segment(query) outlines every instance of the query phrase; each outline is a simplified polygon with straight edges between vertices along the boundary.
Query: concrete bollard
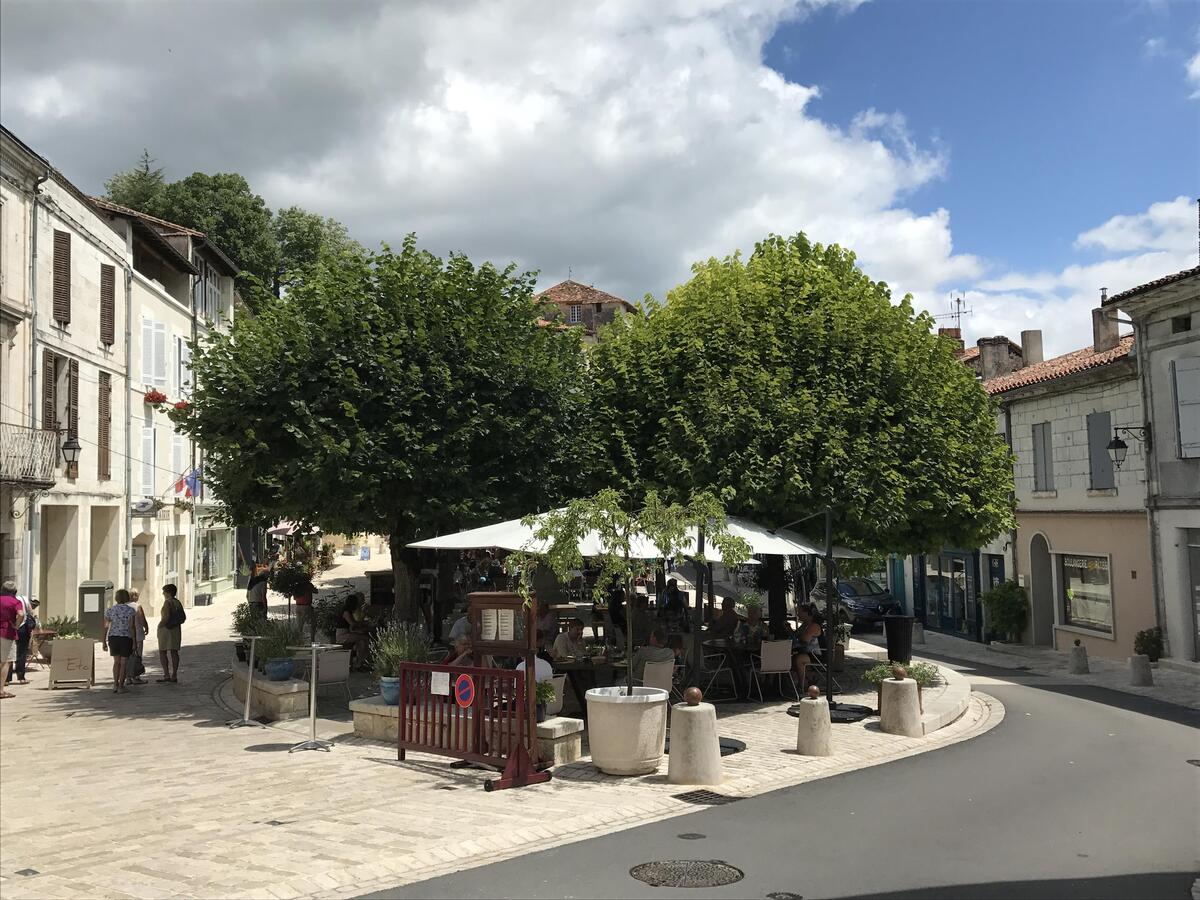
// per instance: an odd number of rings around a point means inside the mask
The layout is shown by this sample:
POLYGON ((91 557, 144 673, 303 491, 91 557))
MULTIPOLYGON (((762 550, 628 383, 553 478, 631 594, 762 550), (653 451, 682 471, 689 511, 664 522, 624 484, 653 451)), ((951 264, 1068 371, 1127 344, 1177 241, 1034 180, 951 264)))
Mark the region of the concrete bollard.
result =
POLYGON ((702 696, 698 688, 689 688, 685 693, 686 702, 672 706, 668 779, 670 784, 705 785, 721 784, 723 774, 715 708, 712 704, 701 702, 702 696))
POLYGON ((1090 674, 1087 651, 1078 639, 1074 643, 1070 650, 1068 672, 1075 675, 1090 674))
POLYGON ((798 719, 796 749, 798 754, 808 756, 832 756, 831 739, 831 722, 828 701, 820 695, 820 689, 814 685, 809 688, 808 696, 800 701, 798 709, 798 719))
POLYGON ((1131 686, 1153 686, 1154 684, 1149 657, 1143 654, 1129 657, 1130 668, 1131 686))
POLYGON ((899 680, 892 678, 881 682, 881 705, 880 728, 886 733, 897 734, 909 737, 921 737, 924 733, 922 722, 916 681, 910 678, 899 680))
POLYGON ((914 621, 912 628, 912 643, 924 645, 926 642, 924 631, 923 623, 914 621))

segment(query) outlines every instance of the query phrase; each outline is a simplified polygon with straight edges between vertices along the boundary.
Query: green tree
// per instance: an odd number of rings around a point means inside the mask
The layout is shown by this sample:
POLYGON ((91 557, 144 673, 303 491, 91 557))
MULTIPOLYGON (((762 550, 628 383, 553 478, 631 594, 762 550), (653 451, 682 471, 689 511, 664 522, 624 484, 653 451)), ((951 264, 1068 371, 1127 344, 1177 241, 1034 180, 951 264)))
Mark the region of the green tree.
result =
POLYGON ((166 185, 163 175, 163 169, 154 167, 155 160, 150 156, 148 149, 144 149, 138 164, 132 169, 114 174, 105 182, 106 198, 115 203, 139 211, 148 212, 166 185))
MULTIPOLYGON (((978 546, 1012 525, 1011 456, 996 427, 996 408, 945 340, 932 335, 928 315, 915 315, 908 296, 895 306, 885 283, 872 281, 855 266, 855 255, 837 246, 813 245, 801 234, 789 239, 773 236, 758 244, 748 261, 736 256, 695 265, 691 279, 645 317, 625 317, 606 331, 590 355, 589 465, 593 486, 612 484, 637 491, 657 487, 670 500, 684 500, 695 491, 734 489, 728 510, 772 525, 787 523, 832 507, 836 539, 869 551, 918 552, 946 545, 978 546)), ((773 619, 783 602, 781 577, 772 601, 773 619)))
POLYGON ((296 206, 277 211, 272 223, 273 234, 279 249, 279 261, 273 280, 274 295, 279 297, 326 255, 345 252, 362 253, 364 249, 350 237, 347 228, 335 219, 322 217, 296 206))
POLYGON ((415 539, 548 507, 565 493, 574 471, 571 441, 580 428, 583 358, 577 335, 536 325, 532 276, 472 263, 460 254, 444 260, 418 249, 411 235, 398 252, 335 255, 321 260, 278 301, 264 306, 258 316, 236 320, 230 335, 211 334, 192 357, 196 386, 190 407, 171 416, 206 451, 205 476, 234 521, 255 524, 290 518, 346 533, 373 531, 390 534, 399 610, 406 619, 416 615, 412 586, 417 555, 404 546, 415 539))

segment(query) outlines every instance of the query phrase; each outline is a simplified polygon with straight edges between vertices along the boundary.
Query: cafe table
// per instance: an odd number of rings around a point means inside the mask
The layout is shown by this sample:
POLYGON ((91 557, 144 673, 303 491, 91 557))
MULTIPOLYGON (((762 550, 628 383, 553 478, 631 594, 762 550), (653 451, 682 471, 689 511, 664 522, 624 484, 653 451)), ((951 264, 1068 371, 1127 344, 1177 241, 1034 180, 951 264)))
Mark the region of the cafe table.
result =
POLYGON ((568 657, 551 662, 555 674, 565 674, 580 708, 582 717, 587 719, 586 691, 593 687, 613 685, 616 664, 603 657, 592 658, 578 657, 568 657))
POLYGON ((311 650, 311 663, 309 671, 310 693, 310 738, 291 747, 289 753, 295 752, 299 750, 320 750, 328 752, 333 745, 332 741, 318 740, 316 731, 317 707, 317 684, 319 679, 318 654, 326 651, 343 649, 340 644, 321 644, 313 643, 307 646, 295 646, 286 648, 292 651, 311 650))
POLYGON ((737 700, 749 699, 749 681, 746 675, 751 664, 750 651, 747 646, 729 639, 718 638, 703 640, 703 647, 706 653, 719 653, 723 655, 731 672, 737 700))

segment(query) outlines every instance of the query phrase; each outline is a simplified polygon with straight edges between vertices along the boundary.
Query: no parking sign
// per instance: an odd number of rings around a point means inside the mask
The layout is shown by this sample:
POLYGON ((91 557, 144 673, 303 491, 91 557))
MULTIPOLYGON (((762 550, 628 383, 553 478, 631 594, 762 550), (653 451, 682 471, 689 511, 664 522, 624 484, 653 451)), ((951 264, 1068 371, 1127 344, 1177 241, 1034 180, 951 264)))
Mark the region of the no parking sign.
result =
POLYGON ((457 705, 461 708, 469 708, 473 703, 475 696, 475 687, 472 677, 466 674, 462 674, 456 679, 454 692, 457 705))

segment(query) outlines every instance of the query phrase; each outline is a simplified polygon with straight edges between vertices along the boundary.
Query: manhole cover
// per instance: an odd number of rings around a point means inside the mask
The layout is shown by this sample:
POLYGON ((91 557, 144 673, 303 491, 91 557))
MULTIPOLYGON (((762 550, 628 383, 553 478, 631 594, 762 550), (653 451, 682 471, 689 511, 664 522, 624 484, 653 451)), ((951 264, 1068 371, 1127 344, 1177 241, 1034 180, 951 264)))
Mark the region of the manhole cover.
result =
POLYGON ((1191 765, 1200 767, 1200 759, 1190 759, 1186 761, 1191 765))
POLYGON ((705 839, 706 835, 699 833, 682 833, 676 836, 684 840, 696 840, 705 839))
MULTIPOLYGON (((874 711, 871 707, 862 705, 842 703, 832 703, 830 707, 830 717, 831 723, 840 724, 849 724, 856 723, 870 716, 875 715, 874 711)), ((789 716, 798 717, 800 708, 798 704, 794 704, 787 709, 789 716)))
MULTIPOLYGON (((722 757, 729 756, 744 751, 747 745, 742 741, 734 738, 720 737, 719 739, 720 754, 722 757)), ((664 743, 664 753, 669 755, 670 751, 670 735, 668 734, 664 743)))
POLYGON ((723 795, 707 790, 696 790, 673 795, 673 798, 683 802, 698 805, 719 805, 733 802, 741 798, 723 795))
POLYGON ((766 894, 767 900, 803 900, 802 896, 792 892, 778 891, 766 894))
POLYGON ((706 888, 722 886, 740 881, 745 876, 742 871, 720 860, 671 860, 646 863, 634 867, 629 871, 632 877, 649 885, 657 887, 696 888, 706 888))

